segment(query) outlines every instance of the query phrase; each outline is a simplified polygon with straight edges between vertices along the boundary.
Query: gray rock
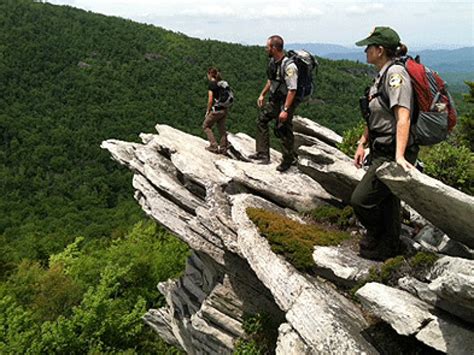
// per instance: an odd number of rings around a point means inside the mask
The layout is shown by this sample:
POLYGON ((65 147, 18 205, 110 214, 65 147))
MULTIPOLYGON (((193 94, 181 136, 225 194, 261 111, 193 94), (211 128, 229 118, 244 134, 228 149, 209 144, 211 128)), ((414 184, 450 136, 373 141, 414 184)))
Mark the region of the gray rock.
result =
POLYGON ((303 342, 301 338, 292 328, 288 323, 282 323, 279 328, 279 336, 277 342, 276 355, 308 355, 312 354, 308 346, 303 342))
POLYGON ((368 276, 371 268, 382 263, 365 259, 360 257, 353 251, 346 247, 333 247, 315 246, 313 254, 313 258, 317 267, 316 273, 321 276, 343 286, 350 287, 355 286, 358 281, 362 280, 368 276))
POLYGON ((416 333, 421 329, 423 325, 435 318, 430 311, 433 307, 404 291, 393 288, 379 283, 372 282, 366 284, 356 292, 356 295, 366 309, 378 316, 388 323, 401 335, 411 335, 416 333))
POLYGON ((332 146, 337 146, 335 145, 342 142, 342 137, 333 131, 307 118, 304 118, 300 116, 295 116, 293 119, 293 124, 294 132, 300 133, 308 136, 315 137, 332 146))
POLYGON ((241 194, 233 198, 232 216, 238 228, 238 242, 242 252, 255 274, 270 291, 279 307, 286 312, 287 321, 314 353, 376 353, 375 349, 361 335, 361 330, 368 326, 359 309, 337 293, 334 289, 324 283, 320 283, 314 280, 311 282, 297 271, 287 262, 273 253, 266 239, 260 236, 257 229, 245 213, 248 206, 259 207, 284 213, 286 212, 259 197, 241 194))
POLYGON ((414 238, 414 240, 421 244, 425 248, 430 251, 457 257, 461 257, 470 259, 474 259, 474 251, 463 244, 451 239, 443 232, 430 224, 423 227, 414 238))
MULTIPOLYGON (((235 134, 229 133, 227 138, 231 146, 231 151, 234 156, 239 160, 246 161, 250 162, 252 160, 248 157, 252 154, 256 153, 256 146, 255 139, 243 133, 239 133, 235 134)), ((273 149, 270 149, 270 158, 272 162, 280 162, 281 158, 281 153, 273 149)))
POLYGON ((337 201, 334 197, 327 192, 321 185, 306 175, 300 173, 295 167, 284 173, 276 173, 276 164, 262 165, 237 161, 228 159, 216 162, 216 165, 223 174, 232 179, 232 183, 239 186, 241 190, 251 192, 258 191, 258 194, 275 203, 297 210, 306 210, 328 204, 324 201, 337 201))
POLYGON ((449 353, 455 354, 462 353, 471 354, 474 349, 474 333, 472 327, 464 325, 455 320, 450 317, 433 313, 433 307, 404 291, 392 288, 381 284, 373 283, 368 283, 355 294, 361 301, 365 308, 381 318, 392 326, 399 334, 406 335, 415 335, 418 340, 435 349, 449 353))
POLYGON ((319 144, 319 148, 316 144, 310 147, 306 146, 302 146, 298 150, 300 158, 298 164, 299 169, 317 181, 330 193, 348 203, 354 189, 362 178, 365 173, 364 169, 357 169, 349 158, 341 153, 337 154, 319 144))
POLYGON ((474 261, 465 259, 445 256, 437 260, 428 276, 428 280, 431 281, 428 287, 432 291, 442 300, 449 304, 453 304, 457 307, 462 307, 463 311, 461 317, 473 323, 474 323, 474 261))
POLYGON ((437 350, 450 354, 462 354, 469 355, 474 353, 474 329, 470 329, 458 324, 454 321, 447 321, 441 318, 437 318, 427 324, 416 336, 417 339, 437 350))
MULTIPOLYGON (((159 333, 165 341, 181 347, 190 354, 214 353, 230 354, 237 339, 243 335, 243 315, 264 312, 271 315, 273 324, 279 324, 286 318, 287 323, 280 328, 277 353, 376 353, 375 349, 360 334, 368 325, 359 308, 320 278, 303 275, 281 257, 272 252, 266 239, 262 238, 246 214, 246 207, 261 207, 279 212, 301 222, 301 218, 294 211, 347 199, 364 172, 352 166, 352 160, 333 147, 316 138, 322 131, 310 122, 298 120, 312 136, 295 135, 300 142, 312 145, 300 147, 300 168, 312 173, 313 179, 294 168, 282 174, 274 170, 282 155, 271 149, 272 164, 267 166, 246 162, 255 149, 255 140, 243 134, 229 134, 230 157, 209 153, 204 148, 208 145, 206 141, 165 125, 156 125, 158 134, 141 134, 142 144, 111 140, 102 142, 102 147, 110 152, 113 158, 134 171, 133 184, 136 199, 147 214, 175 234, 193 249, 183 277, 158 284, 159 290, 166 298, 166 306, 157 310, 150 310, 144 317, 145 322, 159 333)), ((472 276, 471 263, 441 262, 430 275, 430 284, 412 286, 411 292, 439 307, 451 300, 462 307, 460 313, 469 314, 472 310, 472 276)), ((340 280, 352 283, 366 273, 369 267, 352 255, 343 253, 336 248, 316 248, 315 257, 320 267, 340 280)), ((432 335, 456 322, 434 316, 427 305, 427 318, 409 315, 423 324, 424 333, 412 332, 437 349, 450 349, 456 342, 451 334, 467 334, 452 328, 443 332, 450 335, 441 341, 432 335), (426 328, 424 323, 438 321, 438 327, 426 328)), ((393 312, 402 315, 407 308, 402 299, 393 298, 393 312)), ((406 238, 421 248, 420 244, 411 240, 408 232, 406 238)), ((415 322, 408 321, 410 327, 415 328, 415 322)), ((334 145, 335 140, 325 139, 334 145)))
POLYGON ((463 193, 437 180, 427 176, 415 169, 410 169, 407 173, 398 165, 394 163, 386 163, 377 170, 377 175, 392 191, 395 194, 405 201, 433 224, 445 232, 452 239, 454 239, 474 249, 474 217, 474 197, 463 193))

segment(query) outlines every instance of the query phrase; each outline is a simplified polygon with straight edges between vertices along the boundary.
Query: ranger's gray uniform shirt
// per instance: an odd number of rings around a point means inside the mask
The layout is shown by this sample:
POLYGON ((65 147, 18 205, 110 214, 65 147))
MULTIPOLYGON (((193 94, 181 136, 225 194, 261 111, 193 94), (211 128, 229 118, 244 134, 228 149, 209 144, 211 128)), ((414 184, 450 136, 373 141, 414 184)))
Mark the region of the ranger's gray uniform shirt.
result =
POLYGON ((279 67, 277 71, 275 80, 271 80, 270 93, 272 94, 278 91, 283 96, 287 95, 289 90, 297 90, 298 70, 296 64, 287 57, 283 57, 281 65, 282 71, 279 67), (281 82, 281 75, 283 71, 284 75, 284 79, 285 85, 281 82))
MULTIPOLYGON (((396 118, 393 109, 396 106, 404 107, 412 111, 413 105, 414 104, 412 87, 410 77, 405 68, 401 65, 393 65, 389 68, 393 61, 389 61, 381 69, 373 85, 370 89, 369 95, 371 96, 377 93, 377 87, 385 72, 387 73, 383 87, 379 89, 384 92, 389 99, 390 107, 388 107, 381 97, 374 98, 370 101, 369 106, 371 113, 368 122, 369 132, 373 132, 377 135, 383 135, 375 138, 375 142, 386 145, 393 144, 396 133, 396 118)), ((410 134, 408 145, 411 144, 412 137, 410 134)))

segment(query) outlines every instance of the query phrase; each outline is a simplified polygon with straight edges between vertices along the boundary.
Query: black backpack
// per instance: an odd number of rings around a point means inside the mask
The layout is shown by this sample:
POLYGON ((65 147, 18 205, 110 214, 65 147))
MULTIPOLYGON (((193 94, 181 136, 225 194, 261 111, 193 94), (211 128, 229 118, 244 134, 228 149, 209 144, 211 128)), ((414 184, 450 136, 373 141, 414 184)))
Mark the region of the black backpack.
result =
POLYGON ((298 69, 298 76, 296 98, 299 102, 303 102, 310 98, 314 91, 313 72, 317 75, 317 70, 319 63, 311 53, 305 50, 291 50, 287 52, 289 60, 286 65, 288 65, 290 61, 295 63, 298 69))
POLYGON ((219 99, 220 100, 216 101, 215 106, 220 107, 229 108, 233 105, 234 101, 234 95, 232 90, 227 82, 223 80, 220 81, 216 83, 219 89, 219 99))

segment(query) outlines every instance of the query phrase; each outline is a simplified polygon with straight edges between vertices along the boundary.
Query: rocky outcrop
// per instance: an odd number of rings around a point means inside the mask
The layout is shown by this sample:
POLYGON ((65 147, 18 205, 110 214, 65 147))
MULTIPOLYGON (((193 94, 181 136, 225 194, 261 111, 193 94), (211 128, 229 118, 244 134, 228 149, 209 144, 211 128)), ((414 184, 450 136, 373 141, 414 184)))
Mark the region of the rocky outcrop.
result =
POLYGON ((239 195, 234 197, 232 214, 238 226, 239 245, 244 256, 257 276, 271 292, 277 304, 286 314, 286 318, 289 323, 298 333, 305 343, 314 351, 325 353, 331 352, 338 353, 372 353, 376 350, 363 338, 360 331, 368 326, 359 309, 326 284, 315 280, 311 281, 299 273, 287 262, 272 252, 270 246, 266 240, 260 236, 256 227, 247 216, 246 207, 254 206, 268 210, 278 210, 275 206, 260 198, 249 195, 239 195))
POLYGON ((470 196, 422 173, 415 169, 405 170, 395 163, 390 164, 386 163, 377 170, 377 176, 398 196, 405 201, 433 224, 445 232, 449 237, 458 241, 466 245, 471 248, 474 248, 474 203, 474 197, 470 196))
POLYGON ((437 350, 452 354, 472 354, 474 350, 474 340, 472 328, 445 316, 434 313, 434 307, 415 297, 407 292, 376 283, 368 283, 355 294, 366 308, 390 324, 399 334, 406 335, 415 335, 418 340, 437 350))
POLYGON ((474 261, 446 256, 444 256, 437 261, 428 275, 426 283, 410 278, 404 278, 399 281, 400 287, 410 292, 423 300, 463 319, 474 324, 474 261))
MULTIPOLYGON (((136 199, 147 214, 188 244, 192 251, 183 276, 176 280, 169 280, 158 285, 159 291, 165 296, 167 307, 149 310, 144 317, 145 322, 159 333, 167 342, 178 345, 190 354, 232 354, 236 340, 244 336, 243 324, 246 314, 267 313, 279 338, 274 338, 277 354, 350 353, 377 353, 376 348, 364 332, 370 326, 359 306, 326 279, 347 287, 364 278, 373 264, 342 248, 317 247, 314 252, 315 270, 321 277, 301 273, 273 251, 246 214, 247 207, 263 207, 304 223, 296 212, 329 204, 342 205, 348 201, 353 189, 365 172, 354 168, 351 160, 333 146, 341 140, 338 135, 306 119, 295 118, 300 157, 298 166, 279 174, 275 169, 281 158, 278 152, 271 150, 271 165, 254 164, 247 156, 254 153, 255 141, 245 134, 229 134, 229 156, 216 155, 205 150, 207 141, 165 125, 156 125, 157 134, 141 134, 142 143, 132 143, 115 140, 103 141, 102 147, 108 150, 114 159, 134 171, 133 184, 136 199)), ((465 329, 448 317, 437 317, 435 310, 448 308, 440 306, 450 300, 463 304, 460 313, 472 311, 469 304, 472 291, 469 277, 473 274, 468 265, 457 261, 446 263, 441 262, 430 274, 428 282, 422 283, 428 291, 420 292, 421 287, 410 290, 426 312, 408 324, 409 331, 405 331, 401 322, 382 317, 402 334, 414 334, 431 347, 445 351, 459 340, 436 340, 441 328, 450 334, 460 327, 457 336, 445 339, 458 339, 466 336, 465 329), (458 281, 448 288, 449 279, 458 281)), ((371 311, 382 314, 371 299, 362 288, 361 296, 371 311)), ((405 237, 421 248, 421 243, 411 240, 409 232, 405 237)), ((385 307, 401 307, 401 303, 385 307)))

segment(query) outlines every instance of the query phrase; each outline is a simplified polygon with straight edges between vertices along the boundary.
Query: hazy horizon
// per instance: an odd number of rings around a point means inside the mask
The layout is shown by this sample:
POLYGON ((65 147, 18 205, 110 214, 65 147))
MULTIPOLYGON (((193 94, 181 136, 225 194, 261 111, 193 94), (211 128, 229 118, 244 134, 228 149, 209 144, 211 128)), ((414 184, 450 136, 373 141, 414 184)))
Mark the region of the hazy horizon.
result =
POLYGON ((287 43, 318 43, 340 45, 351 48, 357 40, 366 37, 373 27, 383 25, 390 26, 397 30, 403 42, 412 48, 425 49, 441 48, 448 49, 474 46, 474 1, 396 1, 383 0, 367 2, 349 0, 317 1, 305 0, 294 0, 290 3, 280 0, 256 0, 226 1, 219 3, 214 0, 202 0, 198 2, 189 0, 94 0, 49 0, 50 4, 67 5, 102 14, 120 17, 143 23, 150 24, 201 39, 211 39, 248 45, 263 45, 268 35, 281 34, 287 43))

